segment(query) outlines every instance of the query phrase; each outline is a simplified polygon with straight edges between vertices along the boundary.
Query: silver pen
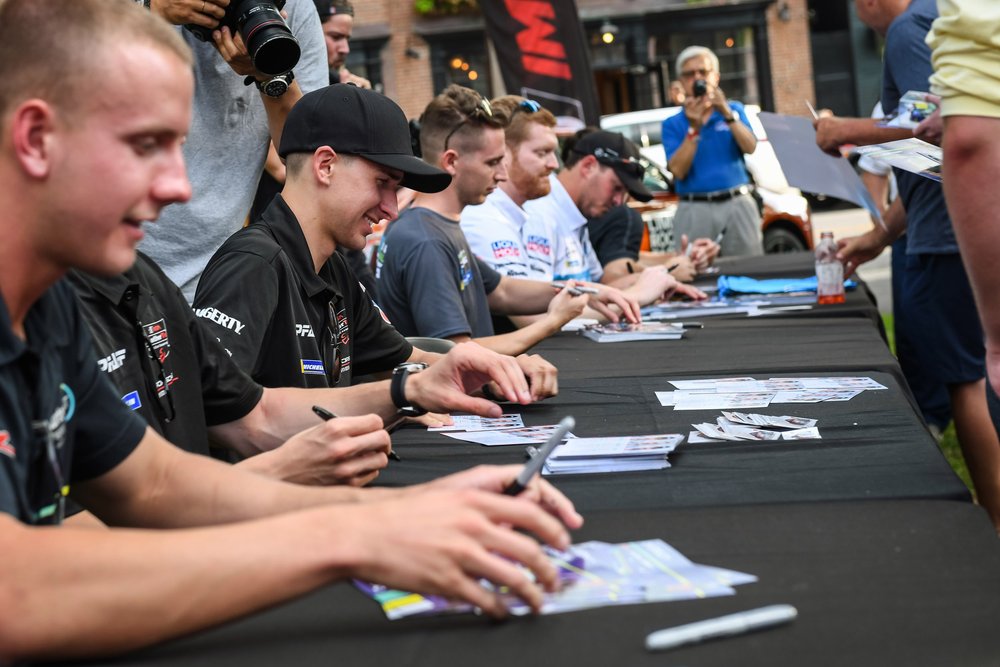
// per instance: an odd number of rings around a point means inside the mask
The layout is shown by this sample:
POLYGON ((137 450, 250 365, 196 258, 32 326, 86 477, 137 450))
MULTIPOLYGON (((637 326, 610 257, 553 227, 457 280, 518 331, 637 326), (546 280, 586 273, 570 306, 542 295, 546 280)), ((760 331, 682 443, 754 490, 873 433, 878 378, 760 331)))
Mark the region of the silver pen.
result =
POLYGON ((664 650, 711 639, 737 635, 790 622, 799 615, 795 607, 785 604, 779 604, 705 620, 653 632, 646 637, 645 646, 649 651, 664 650))

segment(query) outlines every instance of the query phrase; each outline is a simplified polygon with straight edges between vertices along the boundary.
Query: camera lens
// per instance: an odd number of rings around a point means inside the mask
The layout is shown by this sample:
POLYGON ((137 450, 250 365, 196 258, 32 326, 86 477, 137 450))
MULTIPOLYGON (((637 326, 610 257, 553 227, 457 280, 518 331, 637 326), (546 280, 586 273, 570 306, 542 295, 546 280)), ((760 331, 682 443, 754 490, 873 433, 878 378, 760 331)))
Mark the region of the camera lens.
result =
POLYGON ((699 97, 704 96, 707 92, 707 81, 703 79, 699 79, 694 82, 693 87, 693 93, 695 97, 699 97))
POLYGON ((284 73, 294 68, 300 57, 300 47, 274 3, 268 0, 247 0, 238 10, 237 26, 256 69, 263 74, 276 75, 284 73))

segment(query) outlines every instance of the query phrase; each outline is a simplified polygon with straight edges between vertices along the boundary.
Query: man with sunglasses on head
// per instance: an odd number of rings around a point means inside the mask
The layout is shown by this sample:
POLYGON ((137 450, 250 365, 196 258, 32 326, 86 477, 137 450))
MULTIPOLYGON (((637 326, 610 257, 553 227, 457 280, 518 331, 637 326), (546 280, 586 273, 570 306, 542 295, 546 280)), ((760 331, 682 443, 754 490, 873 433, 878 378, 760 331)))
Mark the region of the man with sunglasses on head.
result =
MULTIPOLYGON (((196 292, 195 311, 243 369, 264 387, 347 387, 359 376, 392 371, 397 390, 392 397, 405 416, 419 416, 428 411, 401 391, 408 378, 441 356, 414 348, 389 322, 355 278, 337 247, 361 249, 375 224, 397 217, 396 191, 400 185, 419 191, 435 192, 447 187, 452 177, 413 156, 407 122, 399 106, 381 94, 347 84, 335 84, 305 96, 289 114, 279 150, 289 169, 285 188, 256 222, 232 235, 207 265, 196 292)), ((531 398, 538 400, 556 393, 554 369, 531 366, 531 398)))
POLYGON ((449 187, 435 194, 418 193, 411 206, 387 230, 379 247, 376 271, 380 302, 399 329, 408 335, 431 336, 459 341, 473 340, 496 351, 518 355, 548 336, 558 332, 565 323, 581 314, 588 303, 608 318, 619 318, 607 304, 615 304, 630 321, 638 318, 638 305, 612 288, 603 288, 589 298, 575 290, 572 282, 561 293, 546 283, 502 276, 473 255, 458 223, 465 206, 482 203, 507 178, 504 131, 506 116, 494 111, 488 101, 471 89, 453 84, 429 103, 420 119, 420 139, 423 158, 453 177, 449 187), (490 313, 505 315, 543 315, 528 327, 495 336, 490 313))
POLYGON ((662 126, 662 142, 680 200, 673 223, 675 237, 686 234, 689 238, 721 236, 721 256, 763 255, 759 208, 751 193, 750 178, 742 156, 755 152, 756 140, 741 103, 728 100, 719 85, 720 77, 718 58, 709 48, 691 45, 679 54, 676 64, 686 95, 682 112, 664 120, 662 126))

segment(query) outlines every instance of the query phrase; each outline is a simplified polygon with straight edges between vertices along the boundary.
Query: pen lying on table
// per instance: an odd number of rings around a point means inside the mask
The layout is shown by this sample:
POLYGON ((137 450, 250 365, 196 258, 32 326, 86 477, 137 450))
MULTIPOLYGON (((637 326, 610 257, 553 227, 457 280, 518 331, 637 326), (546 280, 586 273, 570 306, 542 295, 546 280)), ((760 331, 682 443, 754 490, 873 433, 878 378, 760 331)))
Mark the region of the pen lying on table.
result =
MULTIPOLYGON (((570 293, 576 296, 583 294, 599 294, 599 289, 583 286, 575 286, 570 289, 570 293)), ((559 290, 567 288, 563 282, 552 282, 551 286, 559 290)))

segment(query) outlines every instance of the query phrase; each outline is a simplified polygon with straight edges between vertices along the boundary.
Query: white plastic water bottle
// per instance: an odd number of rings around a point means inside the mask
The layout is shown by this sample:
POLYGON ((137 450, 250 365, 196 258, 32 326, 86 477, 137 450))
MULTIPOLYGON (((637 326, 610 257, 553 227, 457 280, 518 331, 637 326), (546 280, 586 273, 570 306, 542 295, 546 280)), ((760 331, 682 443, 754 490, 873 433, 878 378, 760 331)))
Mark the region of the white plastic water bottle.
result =
POLYGON ((815 247, 815 264, 817 280, 817 304, 836 304, 845 302, 845 296, 843 266, 836 258, 837 248, 832 232, 822 232, 820 243, 815 247))

